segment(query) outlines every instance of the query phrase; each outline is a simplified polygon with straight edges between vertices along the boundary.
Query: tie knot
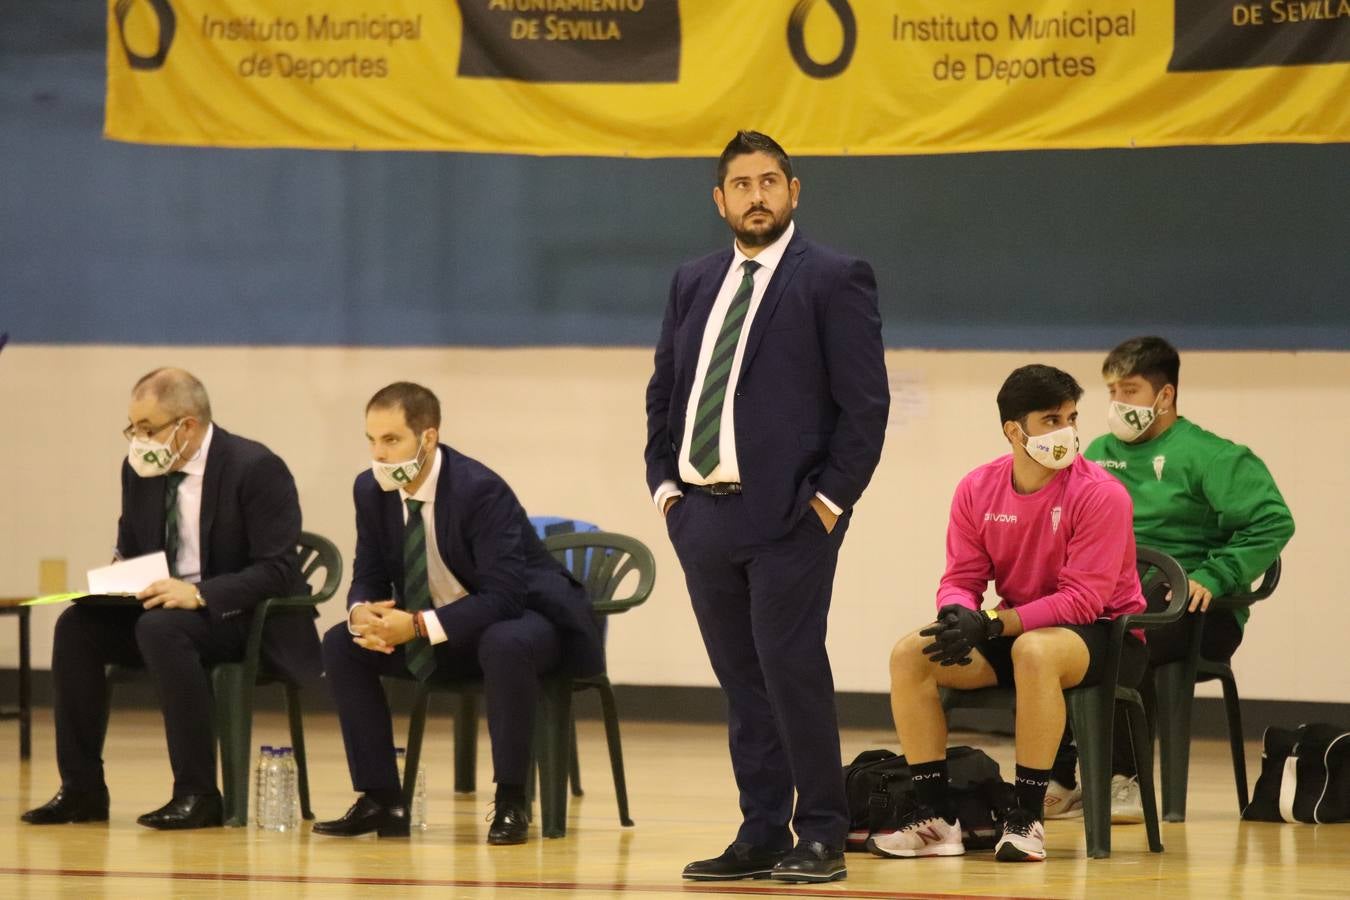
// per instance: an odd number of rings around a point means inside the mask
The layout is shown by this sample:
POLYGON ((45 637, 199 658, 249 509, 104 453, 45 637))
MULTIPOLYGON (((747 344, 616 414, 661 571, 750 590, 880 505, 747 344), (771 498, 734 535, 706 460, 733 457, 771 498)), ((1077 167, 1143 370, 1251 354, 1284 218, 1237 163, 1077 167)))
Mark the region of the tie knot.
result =
POLYGON ((744 272, 745 276, 753 276, 756 271, 761 267, 761 264, 753 260, 747 259, 742 264, 742 268, 744 272))
POLYGON ((183 471, 175 471, 167 474, 167 484, 170 491, 175 491, 181 483, 187 476, 183 471))
POLYGON ((414 515, 418 514, 423 506, 425 501, 413 499, 407 499, 405 502, 407 509, 410 515, 414 515))

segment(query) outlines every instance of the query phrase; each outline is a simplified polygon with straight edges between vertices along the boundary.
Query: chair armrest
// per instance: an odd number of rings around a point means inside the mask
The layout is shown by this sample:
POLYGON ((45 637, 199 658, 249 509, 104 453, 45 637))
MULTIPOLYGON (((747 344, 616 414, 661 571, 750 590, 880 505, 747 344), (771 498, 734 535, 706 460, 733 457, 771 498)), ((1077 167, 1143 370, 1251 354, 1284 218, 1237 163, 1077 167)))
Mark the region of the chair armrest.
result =
POLYGON ((330 598, 322 595, 297 595, 295 596, 270 598, 270 610, 275 612, 281 609, 292 608, 312 608, 330 598))
POLYGON ((1210 609, 1232 610, 1249 607, 1253 604, 1270 596, 1278 585, 1281 576, 1282 566, 1281 559, 1277 558, 1265 572, 1256 587, 1249 591, 1236 593, 1214 598, 1210 605, 1210 609))
POLYGON ((1135 628, 1150 629, 1169 624, 1178 620, 1186 614, 1189 598, 1187 587, 1189 583, 1185 571, 1175 559, 1163 552, 1151 547, 1139 546, 1137 550, 1137 564, 1142 571, 1155 570, 1172 592, 1166 609, 1123 615, 1114 622, 1122 637, 1126 630, 1135 628))

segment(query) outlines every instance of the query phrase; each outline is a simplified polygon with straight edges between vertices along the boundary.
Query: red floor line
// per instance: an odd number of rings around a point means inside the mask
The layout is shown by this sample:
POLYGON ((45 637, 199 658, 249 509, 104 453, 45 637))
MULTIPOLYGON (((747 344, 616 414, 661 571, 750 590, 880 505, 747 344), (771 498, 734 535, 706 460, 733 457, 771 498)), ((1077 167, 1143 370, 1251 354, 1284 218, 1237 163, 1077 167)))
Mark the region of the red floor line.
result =
POLYGON ((90 869, 54 869, 23 867, 0 867, 0 875, 41 876, 91 878, 128 878, 230 882, 384 886, 450 887, 491 889, 502 888, 592 892, 599 891, 643 893, 670 892, 779 896, 789 893, 794 896, 835 898, 839 900, 979 900, 1025 900, 1029 899, 1002 895, 981 895, 863 890, 853 891, 776 884, 763 888, 744 886, 681 883, 673 885, 613 883, 538 882, 524 881, 495 881, 460 879, 365 877, 241 873, 126 871, 90 869))

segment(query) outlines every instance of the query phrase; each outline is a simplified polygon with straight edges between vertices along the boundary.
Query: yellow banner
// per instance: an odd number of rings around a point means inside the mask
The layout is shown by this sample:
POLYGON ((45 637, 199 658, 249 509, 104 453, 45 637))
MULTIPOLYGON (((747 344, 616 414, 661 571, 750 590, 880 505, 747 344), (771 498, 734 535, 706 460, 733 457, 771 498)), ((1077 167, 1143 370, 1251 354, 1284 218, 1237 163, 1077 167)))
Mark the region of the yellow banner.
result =
POLYGON ((682 0, 146 0, 109 0, 106 137, 125 141, 206 146, 418 150, 655 157, 714 155, 737 128, 755 128, 775 136, 791 153, 807 155, 934 153, 1007 150, 1350 140, 1350 0, 682 0))

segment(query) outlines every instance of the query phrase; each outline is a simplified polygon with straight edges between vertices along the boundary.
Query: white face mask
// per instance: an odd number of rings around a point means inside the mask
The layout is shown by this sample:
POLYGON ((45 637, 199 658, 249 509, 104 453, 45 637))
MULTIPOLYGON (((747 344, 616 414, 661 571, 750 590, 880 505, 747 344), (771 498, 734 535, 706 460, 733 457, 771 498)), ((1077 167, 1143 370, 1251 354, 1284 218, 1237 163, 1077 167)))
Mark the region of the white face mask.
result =
POLYGON ((181 450, 174 450, 169 446, 182 423, 181 419, 174 427, 165 442, 160 442, 134 435, 130 441, 128 453, 128 461, 132 469, 141 477, 154 477, 167 474, 181 456, 181 450))
POLYGON ((1072 464, 1078 453, 1078 438, 1076 428, 1069 426, 1042 435, 1030 436, 1018 425, 1025 438, 1024 448, 1030 457, 1039 464, 1049 469, 1056 470, 1066 468, 1072 464))
POLYGON ((386 491, 394 491, 405 487, 415 481, 423 469, 424 461, 419 447, 419 453, 412 459, 401 462, 381 462, 372 460, 371 469, 374 477, 379 486, 386 491))
POLYGON ((1149 406, 1134 405, 1114 400, 1109 404, 1107 419, 1109 429, 1114 436, 1127 443, 1138 441, 1156 420, 1157 414, 1155 410, 1160 398, 1155 398, 1154 404, 1149 406))

